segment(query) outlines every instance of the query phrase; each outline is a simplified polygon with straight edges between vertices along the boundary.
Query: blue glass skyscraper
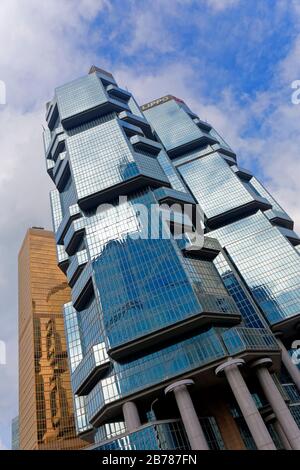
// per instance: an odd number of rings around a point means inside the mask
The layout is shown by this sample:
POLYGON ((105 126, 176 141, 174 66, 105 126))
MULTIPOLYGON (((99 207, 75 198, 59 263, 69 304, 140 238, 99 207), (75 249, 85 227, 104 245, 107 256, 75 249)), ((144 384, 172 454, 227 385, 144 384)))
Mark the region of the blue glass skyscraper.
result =
POLYGON ((112 75, 93 66, 88 75, 57 88, 53 100, 47 104, 47 127, 44 136, 47 170, 56 187, 50 194, 59 265, 66 274, 72 290, 72 302, 66 304, 64 312, 78 434, 90 441, 93 449, 206 449, 243 448, 274 449, 278 447, 300 449, 300 432, 296 422, 298 418, 298 369, 290 360, 285 345, 290 340, 297 317, 297 268, 299 264, 298 240, 289 217, 250 173, 238 167, 234 152, 209 124, 200 120, 182 101, 172 96, 164 97, 140 108, 130 93, 118 87, 112 75), (204 212, 205 234, 203 244, 194 243, 190 236, 198 227, 196 223, 200 205, 204 212), (188 205, 191 210, 188 217, 181 209, 188 205), (283 335, 281 340, 275 339, 274 331, 283 335), (281 356, 288 370, 281 368, 281 356), (181 227, 182 237, 178 236, 176 228, 181 227), (294 394, 293 405, 287 393, 294 394))

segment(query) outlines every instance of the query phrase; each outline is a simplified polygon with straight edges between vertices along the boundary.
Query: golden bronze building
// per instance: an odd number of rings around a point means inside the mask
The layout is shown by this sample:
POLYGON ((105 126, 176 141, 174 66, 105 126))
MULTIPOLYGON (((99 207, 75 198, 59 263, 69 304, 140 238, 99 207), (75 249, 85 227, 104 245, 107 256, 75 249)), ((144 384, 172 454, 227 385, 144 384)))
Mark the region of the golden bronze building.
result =
POLYGON ((73 449, 81 447, 86 444, 76 437, 73 406, 62 310, 63 304, 70 300, 70 291, 64 275, 57 266, 54 234, 50 231, 31 227, 27 232, 20 251, 18 260, 19 278, 19 415, 20 449, 34 449, 38 450, 53 449, 73 449))

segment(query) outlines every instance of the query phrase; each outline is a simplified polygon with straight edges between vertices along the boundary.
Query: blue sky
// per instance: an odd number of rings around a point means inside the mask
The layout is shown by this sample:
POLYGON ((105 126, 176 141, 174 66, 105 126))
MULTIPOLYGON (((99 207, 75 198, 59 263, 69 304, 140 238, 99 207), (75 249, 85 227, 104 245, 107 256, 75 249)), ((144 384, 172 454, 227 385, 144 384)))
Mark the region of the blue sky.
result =
POLYGON ((48 194, 51 184, 45 172, 41 134, 44 117, 45 102, 52 97, 54 87, 86 73, 92 63, 112 72, 121 86, 126 87, 136 96, 140 104, 168 93, 182 97, 199 116, 211 122, 237 152, 241 166, 254 170, 295 219, 300 228, 299 189, 300 107, 291 103, 291 83, 300 78, 300 0, 59 0, 44 2, 37 0, 0 0, 0 79, 5 81, 7 90, 7 104, 0 107, 0 197, 2 202, 0 216, 0 340, 5 340, 7 347, 7 366, 0 365, 0 448, 10 448, 10 422, 17 412, 17 254, 26 229, 33 225, 51 227, 48 194))

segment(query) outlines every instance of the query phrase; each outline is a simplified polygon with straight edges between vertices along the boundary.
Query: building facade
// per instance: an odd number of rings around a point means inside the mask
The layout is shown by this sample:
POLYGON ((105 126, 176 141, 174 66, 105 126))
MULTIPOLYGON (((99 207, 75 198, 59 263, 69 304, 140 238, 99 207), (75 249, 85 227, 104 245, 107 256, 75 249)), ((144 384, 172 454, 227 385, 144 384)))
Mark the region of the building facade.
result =
POLYGON ((70 300, 70 291, 64 275, 57 266, 55 243, 53 232, 37 228, 32 228, 27 231, 20 251, 18 263, 19 271, 19 415, 18 419, 19 437, 19 449, 24 450, 39 450, 72 449, 82 447, 86 443, 76 437, 72 396, 67 356, 67 352, 62 311, 63 305, 70 300))
POLYGON ((14 450, 19 450, 20 446, 19 437, 19 418, 18 416, 14 418, 13 417, 11 424, 11 449, 14 450))
POLYGON ((75 407, 77 434, 92 443, 91 449, 264 449, 287 448, 300 449, 298 406, 299 371, 289 358, 289 342, 297 320, 296 265, 299 261, 298 238, 292 229, 292 221, 250 173, 238 167, 234 152, 209 124, 200 120, 182 101, 170 95, 139 107, 130 92, 119 88, 112 75, 94 66, 88 75, 57 88, 53 100, 47 104, 44 138, 47 170, 56 187, 50 194, 59 268, 66 274, 71 291, 71 301, 65 304, 64 315, 75 407), (275 284, 288 254, 295 263, 280 292, 275 284), (275 240, 284 251, 270 273, 275 240), (261 248, 258 243, 265 221, 269 224, 270 238, 261 236, 261 248), (283 335, 280 341, 275 336, 275 331, 283 335), (261 263, 255 275, 257 257, 261 263), (249 266, 253 256, 253 270, 249 266))

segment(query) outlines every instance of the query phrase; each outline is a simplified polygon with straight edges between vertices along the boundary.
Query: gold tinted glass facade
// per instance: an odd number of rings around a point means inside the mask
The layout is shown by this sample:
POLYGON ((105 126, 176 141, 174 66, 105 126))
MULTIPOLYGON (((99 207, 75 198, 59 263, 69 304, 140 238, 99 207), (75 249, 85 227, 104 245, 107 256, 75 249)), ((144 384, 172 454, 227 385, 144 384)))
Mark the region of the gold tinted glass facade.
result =
POLYGON ((72 397, 62 310, 63 304, 70 300, 70 291, 64 275, 57 266, 54 236, 52 232, 40 229, 29 229, 26 235, 21 248, 18 261, 19 271, 19 393, 20 449, 73 449, 82 447, 85 443, 76 437, 72 397))

